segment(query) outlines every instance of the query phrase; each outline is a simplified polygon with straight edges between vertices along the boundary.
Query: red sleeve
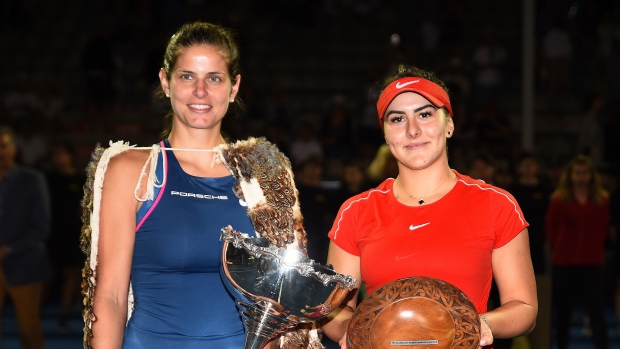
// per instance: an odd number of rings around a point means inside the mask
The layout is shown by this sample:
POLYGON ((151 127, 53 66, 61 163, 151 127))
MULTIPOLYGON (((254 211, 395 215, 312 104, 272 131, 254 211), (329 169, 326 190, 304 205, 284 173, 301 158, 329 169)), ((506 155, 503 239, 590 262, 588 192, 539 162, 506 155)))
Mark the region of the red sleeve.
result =
POLYGON ((358 198, 360 197, 356 196, 349 199, 342 204, 335 219, 332 227, 327 236, 338 246, 352 255, 359 256, 360 252, 356 242, 357 240, 355 233, 356 229, 352 228, 356 226, 356 211, 355 204, 358 198))
POLYGON ((495 241, 494 248, 502 247, 508 243, 529 225, 526 221, 522 211, 515 198, 508 192, 500 189, 498 192, 502 195, 494 195, 491 207, 495 208, 494 224, 495 234, 495 241))

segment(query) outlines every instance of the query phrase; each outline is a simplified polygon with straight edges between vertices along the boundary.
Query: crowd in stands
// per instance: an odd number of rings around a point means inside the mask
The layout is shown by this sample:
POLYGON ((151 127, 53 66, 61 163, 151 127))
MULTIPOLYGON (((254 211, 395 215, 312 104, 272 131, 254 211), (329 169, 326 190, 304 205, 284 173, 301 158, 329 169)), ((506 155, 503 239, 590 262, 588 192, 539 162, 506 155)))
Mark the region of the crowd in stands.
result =
MULTIPOLYGON (((0 91, 0 125, 8 125, 15 131, 20 163, 48 171, 53 170, 52 145, 61 140, 72 144, 78 165, 84 167, 96 142, 125 139, 146 145, 159 139, 164 111, 153 98, 162 47, 172 29, 191 19, 229 18, 225 25, 237 30, 245 58, 241 94, 247 108, 244 115, 225 124, 231 139, 261 136, 278 145, 293 164, 307 231, 316 241, 311 248, 312 257, 324 262, 328 244, 326 234, 341 203, 349 196, 361 192, 394 173, 382 147, 384 141, 376 119, 374 83, 394 64, 403 60, 436 71, 449 88, 453 103, 455 132, 447 147, 452 168, 510 191, 519 186, 525 160, 535 161, 541 181, 547 185, 550 196, 570 158, 582 153, 591 157, 615 203, 618 197, 620 108, 620 5, 612 1, 538 1, 536 11, 536 118, 552 124, 554 142, 548 134, 539 132, 537 149, 522 149, 518 120, 520 85, 520 35, 507 35, 488 25, 475 25, 468 20, 475 15, 465 2, 454 0, 433 0, 410 2, 369 0, 277 1, 235 1, 215 6, 210 2, 198 0, 170 1, 94 1, 88 7, 91 24, 82 44, 76 46, 80 60, 72 84, 65 85, 54 74, 15 70, 0 91), (295 69, 282 70, 266 90, 259 80, 261 67, 280 55, 314 55, 322 49, 313 32, 331 27, 356 29, 360 26, 376 26, 378 31, 385 24, 396 33, 372 49, 375 54, 364 69, 355 73, 363 82, 315 102, 316 108, 308 111, 282 81, 294 79, 295 69), (268 35, 260 45, 269 47, 271 40, 289 42, 286 50, 272 50, 269 57, 256 49, 259 31, 268 35), (399 6, 407 6, 411 17, 399 13, 399 6), (570 117, 576 118, 577 126, 569 130, 570 117)), ((26 11, 18 5, 2 7, 2 18, 14 18, 26 11)), ((610 236, 609 251, 619 244, 610 236)), ((353 63, 357 57, 346 57, 353 63)))

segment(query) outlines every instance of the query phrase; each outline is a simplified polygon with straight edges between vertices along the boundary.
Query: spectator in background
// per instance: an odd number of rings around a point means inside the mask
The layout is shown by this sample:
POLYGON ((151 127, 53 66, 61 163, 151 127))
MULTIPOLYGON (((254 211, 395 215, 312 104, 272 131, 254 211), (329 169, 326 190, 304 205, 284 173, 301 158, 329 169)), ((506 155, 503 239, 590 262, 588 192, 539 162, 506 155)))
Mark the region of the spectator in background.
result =
POLYGON ((483 181, 488 184, 494 184, 495 180, 495 168, 493 164, 492 158, 488 155, 484 153, 475 154, 469 161, 467 168, 467 175, 474 179, 478 179, 483 181))
POLYGON ((532 153, 524 152, 517 164, 517 179, 509 189, 509 191, 519 203, 524 214, 530 225, 528 229, 530 250, 536 280, 539 309, 536 327, 528 336, 533 348, 540 349, 551 349, 550 339, 551 329, 551 286, 550 273, 547 266, 548 262, 548 246, 545 236, 545 217, 549 203, 549 199, 552 189, 541 174, 538 160, 532 153))
POLYGON ((63 332, 69 331, 68 320, 71 309, 78 297, 80 290, 81 269, 85 260, 79 245, 80 235, 82 223, 81 218, 82 213, 81 202, 84 194, 83 189, 86 179, 85 173, 75 166, 73 145, 66 143, 57 143, 52 146, 51 155, 53 169, 47 173, 47 179, 50 190, 52 217, 51 234, 48 242, 48 246, 54 272, 52 283, 54 296, 59 291, 61 308, 58 320, 59 329, 63 332))
POLYGON ((372 186, 367 179, 365 169, 361 162, 354 159, 355 160, 350 160, 345 163, 342 169, 341 182, 341 186, 332 193, 332 200, 330 200, 333 205, 333 216, 329 222, 332 222, 341 204, 349 198, 373 187, 372 186))
POLYGON ((515 180, 515 175, 513 167, 509 160, 501 158, 495 161, 494 181, 495 185, 503 189, 508 190, 511 188, 515 180))
POLYGON ((0 127, 0 294, 0 314, 7 295, 10 299, 16 312, 21 345, 22 349, 44 349, 44 341, 41 320, 41 311, 44 283, 51 275, 51 269, 48 258, 45 242, 50 230, 50 210, 48 189, 43 174, 36 170, 16 163, 16 147, 14 135, 11 130, 5 127, 0 127))
POLYGON ((513 140, 514 132, 508 120, 502 115, 501 104, 496 101, 488 101, 484 106, 475 116, 475 124, 478 146, 479 150, 500 157, 506 157, 512 159, 515 146, 513 140))
POLYGON ((42 105, 42 101, 40 96, 33 87, 36 83, 33 76, 26 73, 20 73, 14 78, 13 85, 8 87, 7 92, 2 101, 3 107, 7 113, 11 122, 31 121, 37 119, 41 111, 42 105))
POLYGON ((605 349, 609 347, 606 321, 604 315, 605 284, 604 280, 605 244, 610 229, 610 211, 609 194, 602 186, 597 172, 591 159, 584 155, 578 155, 571 160, 561 176, 559 185, 552 195, 546 218, 546 234, 552 250, 552 266, 553 312, 555 319, 555 334, 557 349, 568 349, 570 325, 573 306, 577 304, 582 305, 590 321, 593 342, 597 349, 605 349))
POLYGON ((325 233, 328 229, 335 215, 330 208, 332 204, 329 200, 330 196, 330 191, 322 186, 324 167, 322 160, 318 157, 312 156, 296 168, 295 173, 295 183, 299 193, 299 200, 300 208, 304 218, 304 227, 307 234, 308 244, 308 256, 321 264, 325 264, 327 257, 327 253, 329 244, 329 240, 325 233))
POLYGON ((343 96, 337 95, 333 99, 326 114, 323 118, 320 130, 320 139, 326 161, 334 160, 343 161, 351 156, 350 150, 352 144, 353 126, 345 100, 343 96))
POLYGON ((19 122, 14 141, 19 151, 18 157, 19 161, 25 165, 41 168, 49 149, 48 134, 41 129, 41 123, 30 121, 24 121, 19 122))
POLYGON ((375 156, 366 170, 367 177, 372 186, 378 185, 386 179, 389 178, 395 178, 398 174, 398 164, 395 158, 391 152, 387 144, 381 144, 378 149, 375 156))
POLYGON ((323 158, 323 147, 319 139, 317 138, 314 126, 309 120, 301 120, 297 125, 297 136, 290 142, 290 153, 289 155, 294 166, 303 164, 307 160, 313 157, 323 158))

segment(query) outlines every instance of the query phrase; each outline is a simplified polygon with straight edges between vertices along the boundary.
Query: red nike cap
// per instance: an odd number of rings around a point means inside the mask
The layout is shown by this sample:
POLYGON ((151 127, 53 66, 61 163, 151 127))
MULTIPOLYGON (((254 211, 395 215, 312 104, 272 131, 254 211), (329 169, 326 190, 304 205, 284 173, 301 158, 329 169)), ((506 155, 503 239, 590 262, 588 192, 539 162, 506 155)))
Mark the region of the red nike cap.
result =
POLYGON ((446 107, 449 113, 450 117, 452 117, 452 110, 449 97, 446 91, 439 85, 429 80, 418 77, 406 77, 394 81, 387 86, 380 95, 377 105, 378 116, 381 127, 383 127, 383 117, 387 108, 393 99, 398 95, 405 92, 414 92, 420 94, 432 103, 435 107, 439 108, 446 107))

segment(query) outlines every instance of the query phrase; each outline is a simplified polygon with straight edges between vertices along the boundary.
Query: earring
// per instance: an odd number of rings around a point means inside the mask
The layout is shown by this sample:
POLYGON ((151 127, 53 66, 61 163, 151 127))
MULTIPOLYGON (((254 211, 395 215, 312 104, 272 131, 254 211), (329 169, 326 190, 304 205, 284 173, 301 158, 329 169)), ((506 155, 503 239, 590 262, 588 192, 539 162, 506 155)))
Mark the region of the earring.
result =
POLYGON ((234 98, 229 101, 232 103, 234 102, 234 98))
POLYGON ((451 133, 451 131, 448 131, 447 134, 450 135, 451 133))
POLYGON ((167 93, 165 94, 167 98, 168 98, 171 96, 167 93))

